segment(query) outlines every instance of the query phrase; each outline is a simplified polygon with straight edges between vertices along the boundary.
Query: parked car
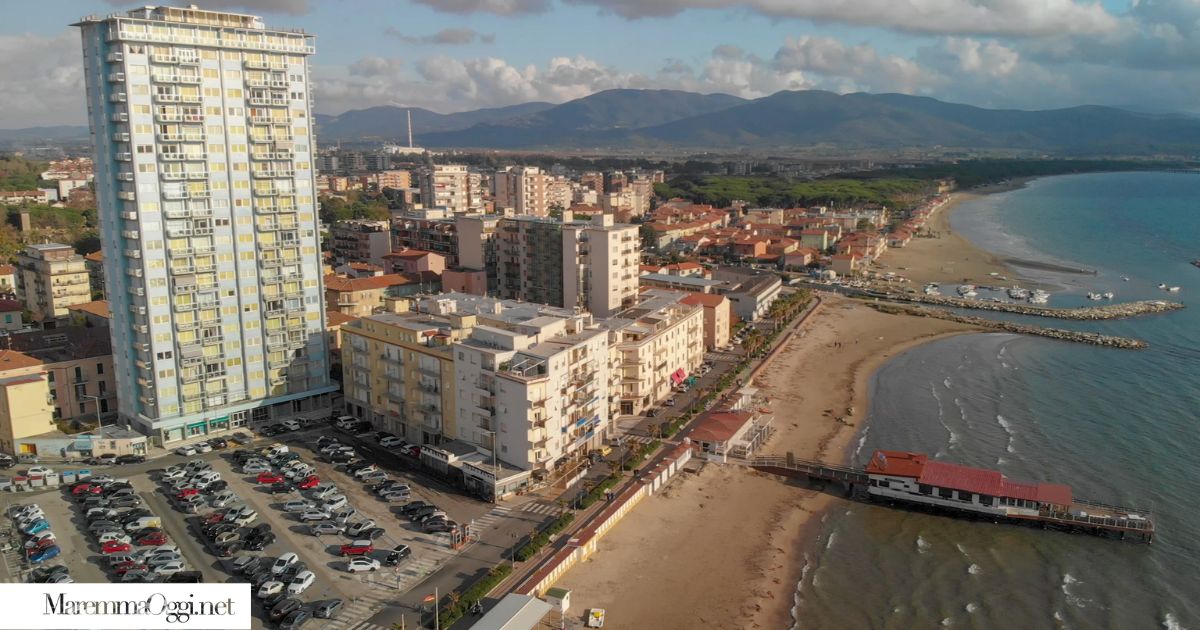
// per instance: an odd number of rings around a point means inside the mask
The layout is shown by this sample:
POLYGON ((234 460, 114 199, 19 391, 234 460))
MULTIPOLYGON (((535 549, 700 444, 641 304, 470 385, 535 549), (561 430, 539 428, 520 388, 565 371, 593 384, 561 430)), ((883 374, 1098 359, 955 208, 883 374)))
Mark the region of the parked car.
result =
POLYGON ((294 611, 283 619, 279 626, 280 630, 299 630, 311 618, 311 614, 307 611, 303 609, 299 609, 294 611))
POLYGON ((393 491, 395 492, 390 492, 380 495, 381 499, 389 503, 401 503, 410 501, 412 497, 408 491, 393 491))
POLYGON ((343 607, 343 600, 339 599, 332 599, 319 602, 313 608, 313 614, 315 618, 330 619, 335 618, 341 611, 343 607))
POLYGON ((380 527, 373 527, 362 531, 359 535, 361 538, 373 541, 383 536, 387 531, 380 527))
POLYGON ((298 518, 302 521, 326 521, 330 519, 331 515, 329 511, 321 509, 316 509, 314 508, 301 513, 298 518))
POLYGON ((362 556, 358 556, 350 559, 347 565, 347 571, 352 573, 357 572, 368 572, 377 570, 381 567, 379 560, 362 556))
POLYGON ((346 506, 349 500, 343 495, 339 494, 328 497, 322 504, 321 509, 328 511, 332 511, 340 509, 346 506))
POLYGON ((55 472, 52 468, 44 466, 33 466, 26 471, 25 476, 44 476, 52 474, 55 472))
POLYGON ((360 480, 367 483, 380 482, 387 480, 389 478, 386 472, 380 471, 375 471, 370 473, 360 476, 360 480))
POLYGON ((39 518, 34 520, 27 525, 21 528, 22 532, 27 535, 33 535, 45 530, 51 529, 48 521, 41 518, 39 518))
POLYGON ((242 469, 245 474, 258 474, 268 472, 270 471, 270 466, 265 462, 252 462, 254 461, 245 464, 242 469))
POLYGON ((36 547, 40 543, 48 540, 53 542, 56 538, 55 534, 52 531, 46 530, 35 534, 25 541, 25 548, 28 549, 36 547))
POLYGON ((186 567, 182 561, 170 561, 154 566, 153 570, 152 570, 155 575, 160 577, 175 574, 184 571, 186 567))
POLYGON ((271 568, 271 573, 277 575, 283 573, 288 567, 299 561, 299 557, 294 552, 287 552, 280 556, 273 564, 271 568))
POLYGON ((258 512, 251 510, 248 512, 241 512, 230 522, 232 522, 240 526, 246 526, 252 523, 258 519, 258 512))
POLYGON ((399 437, 393 436, 388 436, 379 441, 380 446, 391 449, 392 448, 396 448, 405 445, 405 441, 399 437))
POLYGON ((143 546, 157 546, 166 544, 168 540, 167 535, 163 532, 155 532, 143 536, 137 539, 137 544, 143 546))
POLYGON ((118 542, 110 542, 102 544, 100 550, 103 555, 110 555, 120 553, 125 553, 131 551, 133 547, 128 543, 118 542))
POLYGON ((416 511, 428 507, 432 505, 424 501, 413 501, 399 508, 398 511, 401 514, 410 514, 416 511))
POLYGON ((287 593, 294 595, 300 595, 311 586, 315 581, 315 574, 309 570, 305 570, 298 573, 287 585, 287 593))
POLYGON ((35 568, 30 575, 30 581, 36 583, 44 583, 50 578, 56 575, 69 575, 69 568, 63 565, 54 565, 35 568))
POLYGON ((320 482, 320 477, 314 474, 310 474, 295 484, 298 489, 305 490, 314 488, 318 486, 320 482))
POLYGON ((135 454, 123 454, 116 457, 115 463, 120 464, 133 464, 144 463, 146 459, 145 455, 135 454))
POLYGON ((197 450, 193 446, 189 445, 186 445, 178 447, 173 451, 178 455, 189 457, 197 455, 197 450))
POLYGON ((451 532, 457 530, 457 523, 444 519, 431 519, 422 524, 423 530, 427 533, 442 533, 451 532))
POLYGON ((258 588, 257 595, 260 599, 282 592, 284 588, 284 583, 277 580, 271 580, 264 583, 258 588))
POLYGON ((274 622, 278 622, 292 612, 301 608, 303 604, 300 600, 293 597, 285 597, 277 602, 264 601, 264 608, 268 608, 268 619, 274 622))
POLYGON ((335 523, 328 521, 321 521, 319 522, 311 523, 308 525, 310 534, 315 535, 322 535, 337 534, 343 532, 343 527, 335 523))
POLYGON ((272 494, 284 494, 294 492, 292 485, 284 481, 279 481, 281 482, 274 483, 270 486, 269 491, 272 494))
POLYGON ((369 519, 350 524, 346 527, 345 531, 348 536, 355 538, 364 530, 374 527, 376 524, 374 520, 369 519))
POLYGON ((430 520, 444 519, 448 517, 445 512, 440 510, 436 510, 432 512, 425 512, 420 514, 415 518, 413 520, 418 523, 424 523, 430 520))
POLYGON ((235 574, 244 574, 251 573, 262 564, 262 557, 255 555, 245 555, 237 558, 232 564, 232 569, 235 574))
POLYGON ((199 571, 182 571, 167 576, 165 582, 172 583, 203 583, 203 574, 199 571))
POLYGON ((276 535, 272 532, 268 531, 263 533, 249 536, 244 540, 243 548, 248 550, 257 551, 261 551, 276 541, 276 535))
POLYGON ((343 557, 350 556, 368 555, 374 551, 373 543, 368 540, 356 540, 347 544, 341 545, 339 549, 340 553, 343 557))
POLYGON ((280 475, 273 472, 262 472, 257 475, 256 480, 257 484, 275 484, 283 481, 285 479, 280 475))
POLYGON ((101 534, 97 537, 97 542, 101 544, 112 542, 132 543, 132 538, 127 534, 117 531, 109 531, 101 534))
POLYGON ((238 500, 238 496, 233 492, 229 490, 222 490, 213 495, 210 500, 210 504, 214 507, 223 507, 227 506, 233 502, 238 500))

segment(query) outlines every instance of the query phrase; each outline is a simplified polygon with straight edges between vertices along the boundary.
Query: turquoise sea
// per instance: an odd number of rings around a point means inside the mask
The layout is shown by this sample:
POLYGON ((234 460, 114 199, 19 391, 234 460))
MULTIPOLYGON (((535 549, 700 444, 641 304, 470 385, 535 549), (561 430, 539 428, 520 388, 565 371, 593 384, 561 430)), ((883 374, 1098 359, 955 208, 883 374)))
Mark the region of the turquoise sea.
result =
POLYGON ((1200 628, 1200 270, 1188 262, 1200 256, 1200 175, 1159 173, 1106 173, 1045 178, 1016 191, 989 196, 960 206, 952 217, 952 227, 983 247, 1003 255, 1097 270, 1096 276, 1022 271, 1024 277, 1056 288, 1050 305, 1084 304, 1087 291, 1114 291, 1117 300, 1176 299, 1191 307, 1162 316, 1078 325, 1083 328, 1145 339, 1152 345, 1145 351, 1124 351, 1004 334, 967 335, 934 342, 897 356, 878 372, 872 384, 870 420, 856 447, 855 461, 862 464, 874 447, 919 451, 950 461, 997 469, 1014 478, 1068 483, 1079 497, 1155 510, 1158 534, 1152 545, 949 518, 846 502, 828 514, 816 539, 806 541, 805 567, 793 610, 796 628, 1200 628), (1164 293, 1158 283, 1181 286, 1179 294, 1164 293))

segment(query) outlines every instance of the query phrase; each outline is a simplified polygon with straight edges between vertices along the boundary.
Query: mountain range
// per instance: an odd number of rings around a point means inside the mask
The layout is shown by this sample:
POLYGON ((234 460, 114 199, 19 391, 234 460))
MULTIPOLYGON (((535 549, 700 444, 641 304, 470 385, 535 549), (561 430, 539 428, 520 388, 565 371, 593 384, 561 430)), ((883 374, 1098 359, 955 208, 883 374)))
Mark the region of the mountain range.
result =
MULTIPOLYGON (((989 109, 903 94, 838 94, 822 91, 783 91, 756 99, 668 90, 607 90, 561 104, 539 102, 445 114, 424 109, 383 106, 349 111, 335 116, 316 114, 318 140, 324 147, 336 142, 406 142, 407 114, 411 111, 416 144, 430 148, 526 149, 659 149, 782 150, 813 147, 850 150, 920 148, 1014 150, 1066 155, 1127 155, 1188 154, 1200 152, 1200 119, 1188 115, 1152 113, 1103 106, 1084 106, 1046 110, 989 109)), ((87 127, 63 127, 0 130, 0 143, 87 139, 87 127)))

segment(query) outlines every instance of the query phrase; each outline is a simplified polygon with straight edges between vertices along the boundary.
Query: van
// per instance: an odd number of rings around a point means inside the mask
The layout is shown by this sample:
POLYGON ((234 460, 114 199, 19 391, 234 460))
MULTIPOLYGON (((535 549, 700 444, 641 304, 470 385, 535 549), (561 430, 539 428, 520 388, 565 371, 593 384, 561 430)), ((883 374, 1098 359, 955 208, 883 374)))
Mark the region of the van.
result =
POLYGON ((344 430, 349 430, 356 425, 358 421, 352 416, 344 415, 338 417, 334 425, 339 429, 344 430))
POLYGON ((125 528, 127 532, 133 532, 147 528, 160 528, 162 524, 161 518, 156 516, 143 516, 145 517, 140 517, 126 524, 125 528))

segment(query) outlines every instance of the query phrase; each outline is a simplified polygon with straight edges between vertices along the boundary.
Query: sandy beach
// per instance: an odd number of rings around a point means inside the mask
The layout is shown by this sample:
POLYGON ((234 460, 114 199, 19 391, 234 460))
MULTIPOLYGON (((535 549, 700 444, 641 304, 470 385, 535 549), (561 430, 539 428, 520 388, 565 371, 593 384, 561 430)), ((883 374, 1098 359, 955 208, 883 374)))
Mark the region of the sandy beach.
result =
MULTIPOLYGON (((666 492, 643 502, 601 542, 598 555, 565 575, 558 585, 573 590, 573 608, 605 607, 610 628, 788 628, 793 592, 803 565, 804 546, 816 535, 812 528, 824 508, 843 499, 735 466, 704 464, 698 473, 680 475, 666 492)), ((824 296, 825 304, 787 342, 753 381, 769 399, 777 431, 763 452, 842 462, 848 459, 867 407, 866 396, 870 376, 884 361, 913 346, 943 336, 971 331, 967 326, 944 321, 882 314, 840 296, 824 296)))
POLYGON ((945 205, 933 214, 927 225, 928 232, 934 236, 916 236, 904 248, 891 248, 882 257, 881 261, 888 271, 893 271, 911 280, 913 286, 918 287, 929 282, 952 284, 966 283, 977 284, 994 284, 1000 282, 992 272, 1014 280, 1020 274, 996 256, 978 247, 962 236, 950 230, 950 218, 957 206, 964 202, 976 199, 982 195, 1002 190, 978 189, 969 192, 955 192, 945 205))

